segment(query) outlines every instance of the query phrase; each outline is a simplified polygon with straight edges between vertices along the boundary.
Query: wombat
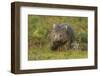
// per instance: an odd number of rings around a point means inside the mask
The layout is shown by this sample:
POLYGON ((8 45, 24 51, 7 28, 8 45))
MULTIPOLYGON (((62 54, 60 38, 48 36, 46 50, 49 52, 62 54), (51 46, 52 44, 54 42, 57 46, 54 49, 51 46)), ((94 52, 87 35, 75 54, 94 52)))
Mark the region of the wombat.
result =
POLYGON ((53 28, 50 35, 51 43, 51 48, 52 50, 56 50, 63 46, 66 46, 68 50, 69 49, 71 48, 71 46, 72 42, 73 44, 74 38, 74 32, 71 26, 67 24, 53 24, 53 28))

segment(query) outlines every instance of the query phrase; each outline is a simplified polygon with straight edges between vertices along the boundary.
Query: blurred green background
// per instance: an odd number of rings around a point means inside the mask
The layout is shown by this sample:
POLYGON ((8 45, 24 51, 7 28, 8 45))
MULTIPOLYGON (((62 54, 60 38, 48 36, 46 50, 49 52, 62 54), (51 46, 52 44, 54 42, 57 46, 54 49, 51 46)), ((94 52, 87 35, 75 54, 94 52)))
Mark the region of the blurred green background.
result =
POLYGON ((86 17, 79 17, 63 16, 51 16, 35 15, 28 15, 28 60, 40 60, 55 59, 68 59, 83 58, 87 58, 87 46, 88 40, 87 42, 88 32, 88 18, 86 17), (75 49, 60 51, 54 51, 50 50, 50 39, 49 35, 51 30, 52 30, 53 24, 63 24, 61 23, 66 23, 71 25, 74 30, 75 34, 75 43, 76 41, 79 45, 78 49, 76 51, 75 49))

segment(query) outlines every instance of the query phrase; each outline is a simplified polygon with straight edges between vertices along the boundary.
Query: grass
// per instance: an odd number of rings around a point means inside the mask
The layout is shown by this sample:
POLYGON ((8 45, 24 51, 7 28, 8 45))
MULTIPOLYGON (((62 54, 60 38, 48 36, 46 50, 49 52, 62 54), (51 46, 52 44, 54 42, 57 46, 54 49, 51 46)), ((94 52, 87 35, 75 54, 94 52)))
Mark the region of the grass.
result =
POLYGON ((43 47, 41 48, 33 48, 29 49, 28 54, 28 60, 50 60, 54 59, 52 60, 57 59, 74 59, 87 58, 88 56, 87 51, 77 50, 69 50, 57 51, 53 51, 47 48, 48 47, 43 47))

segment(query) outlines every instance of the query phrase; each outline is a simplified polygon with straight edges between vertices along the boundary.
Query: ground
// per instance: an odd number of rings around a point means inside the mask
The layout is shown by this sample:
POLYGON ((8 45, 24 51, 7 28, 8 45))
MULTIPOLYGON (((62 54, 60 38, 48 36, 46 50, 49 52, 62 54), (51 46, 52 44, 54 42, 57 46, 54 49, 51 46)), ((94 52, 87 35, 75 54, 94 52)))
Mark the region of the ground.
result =
POLYGON ((31 60, 49 60, 54 59, 52 60, 57 59, 74 59, 87 58, 88 57, 87 52, 88 51, 76 50, 69 50, 57 51, 53 51, 47 48, 48 47, 43 47, 41 48, 33 48, 29 49, 28 54, 28 59, 31 60), (42 49, 42 50, 41 51, 41 49, 42 49))

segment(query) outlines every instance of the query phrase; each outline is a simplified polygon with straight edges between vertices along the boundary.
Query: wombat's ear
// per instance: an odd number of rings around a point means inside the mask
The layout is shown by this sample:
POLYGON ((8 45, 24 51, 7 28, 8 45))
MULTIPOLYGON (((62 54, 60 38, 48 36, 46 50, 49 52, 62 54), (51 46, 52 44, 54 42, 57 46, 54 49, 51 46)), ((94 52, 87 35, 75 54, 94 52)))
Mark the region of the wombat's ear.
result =
POLYGON ((53 28, 57 27, 56 26, 56 24, 53 24, 53 28))

